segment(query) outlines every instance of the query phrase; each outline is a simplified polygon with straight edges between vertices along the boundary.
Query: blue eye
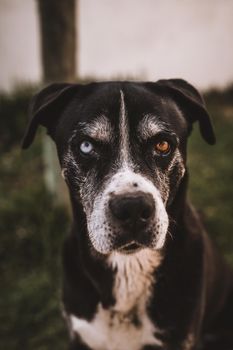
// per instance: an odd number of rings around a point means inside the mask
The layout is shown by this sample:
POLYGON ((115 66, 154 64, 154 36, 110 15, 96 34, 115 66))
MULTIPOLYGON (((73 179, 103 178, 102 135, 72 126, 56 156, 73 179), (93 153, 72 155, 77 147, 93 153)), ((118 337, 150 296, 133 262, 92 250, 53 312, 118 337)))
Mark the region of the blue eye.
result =
POLYGON ((91 142, 87 141, 85 141, 81 143, 80 148, 81 152, 84 154, 89 154, 93 151, 94 147, 91 142))

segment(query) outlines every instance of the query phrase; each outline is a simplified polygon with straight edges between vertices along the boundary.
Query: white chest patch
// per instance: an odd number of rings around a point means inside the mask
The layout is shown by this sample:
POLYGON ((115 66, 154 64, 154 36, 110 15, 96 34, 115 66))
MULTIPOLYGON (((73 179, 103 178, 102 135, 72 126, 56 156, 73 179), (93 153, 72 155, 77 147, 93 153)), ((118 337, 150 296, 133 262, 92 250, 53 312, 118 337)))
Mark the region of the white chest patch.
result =
POLYGON ((117 270, 116 274, 114 288, 114 295, 116 299, 115 305, 108 309, 104 309, 100 303, 94 318, 91 322, 78 318, 73 315, 69 315, 71 330, 71 336, 75 337, 76 332, 81 337, 82 341, 94 350, 140 350, 146 345, 162 345, 160 340, 156 338, 155 334, 159 332, 149 318, 146 311, 146 306, 151 294, 151 287, 153 282, 153 271, 159 264, 161 259, 158 253, 148 249, 144 249, 132 255, 123 255, 115 252, 109 259, 109 263, 117 270))

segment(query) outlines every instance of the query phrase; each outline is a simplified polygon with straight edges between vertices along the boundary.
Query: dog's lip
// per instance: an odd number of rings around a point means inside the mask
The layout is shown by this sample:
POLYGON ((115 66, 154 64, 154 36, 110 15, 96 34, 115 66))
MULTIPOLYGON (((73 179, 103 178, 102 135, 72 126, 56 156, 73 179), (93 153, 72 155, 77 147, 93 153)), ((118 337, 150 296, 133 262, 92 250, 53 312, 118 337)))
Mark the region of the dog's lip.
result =
POLYGON ((137 242, 133 241, 130 242, 120 247, 119 246, 119 250, 125 253, 132 253, 137 251, 143 248, 143 245, 137 242))

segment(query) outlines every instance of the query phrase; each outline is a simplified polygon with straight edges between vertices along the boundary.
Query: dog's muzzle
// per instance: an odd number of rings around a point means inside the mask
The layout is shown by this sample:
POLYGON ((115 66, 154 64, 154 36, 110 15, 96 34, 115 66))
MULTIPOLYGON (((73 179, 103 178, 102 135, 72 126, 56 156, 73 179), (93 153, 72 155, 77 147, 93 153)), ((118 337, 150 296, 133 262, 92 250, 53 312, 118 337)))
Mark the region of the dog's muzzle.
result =
POLYGON ((138 191, 139 192, 121 194, 119 195, 113 195, 109 202, 109 207, 112 218, 119 228, 120 232, 118 239, 118 244, 126 247, 128 243, 134 242, 133 245, 135 246, 143 244, 147 242, 148 238, 146 234, 148 230, 155 215, 155 205, 153 197, 151 194, 138 191))

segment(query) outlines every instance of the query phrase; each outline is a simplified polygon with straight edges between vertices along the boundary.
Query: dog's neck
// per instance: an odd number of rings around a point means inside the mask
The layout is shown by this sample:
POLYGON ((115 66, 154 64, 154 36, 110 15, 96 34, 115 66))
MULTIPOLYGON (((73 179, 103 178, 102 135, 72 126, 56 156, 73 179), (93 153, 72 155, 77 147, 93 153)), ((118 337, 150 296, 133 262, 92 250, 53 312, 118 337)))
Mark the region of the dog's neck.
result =
POLYGON ((160 253, 146 248, 133 254, 124 255, 120 253, 112 253, 108 259, 108 263, 115 273, 113 292, 116 302, 114 306, 114 310, 123 313, 127 313, 136 306, 139 307, 145 304, 150 295, 153 283, 155 282, 154 277, 154 271, 160 264, 162 258, 160 253))

